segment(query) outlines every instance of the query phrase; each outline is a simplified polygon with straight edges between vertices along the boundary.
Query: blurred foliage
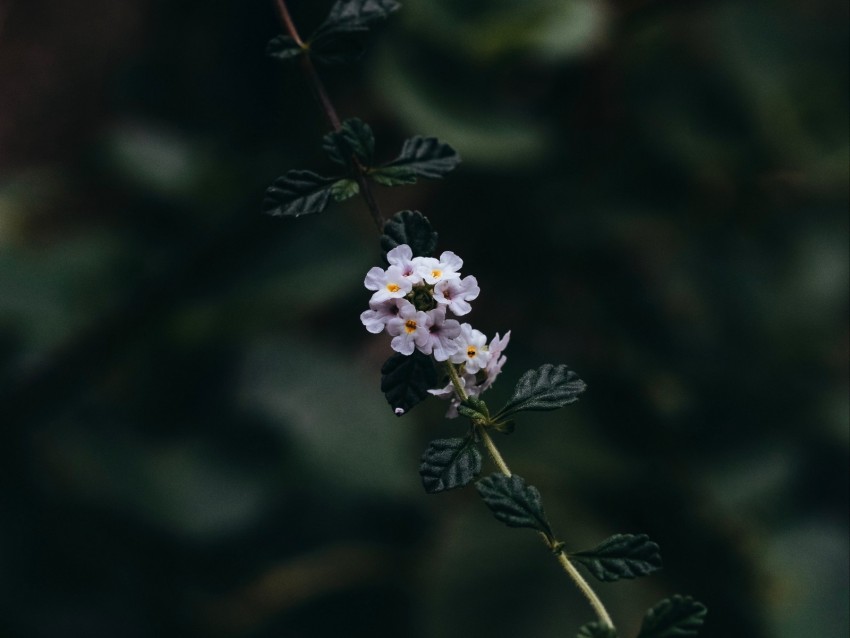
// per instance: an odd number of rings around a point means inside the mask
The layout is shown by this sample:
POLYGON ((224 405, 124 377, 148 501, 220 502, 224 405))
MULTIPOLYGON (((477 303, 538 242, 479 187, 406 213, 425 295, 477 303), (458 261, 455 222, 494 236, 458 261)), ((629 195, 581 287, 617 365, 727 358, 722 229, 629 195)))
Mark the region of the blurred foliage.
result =
MULTIPOLYGON (((381 254, 368 213, 356 200, 295 222, 260 215, 262 193, 275 177, 292 168, 323 167, 323 122, 300 75, 264 57, 266 42, 280 31, 272 2, 9 1, 0 5, 0 383, 4 428, 0 533, 0 634, 13 637, 294 636, 564 637, 592 618, 584 602, 533 537, 497 525, 472 489, 433 496, 422 492, 416 470, 427 440, 459 435, 458 424, 441 420, 445 404, 424 403, 402 419, 394 418, 378 388, 387 344, 362 330, 357 318, 368 298, 361 279, 381 254)), ((458 148, 465 162, 445 181, 377 192, 386 215, 404 208, 424 210, 440 233, 440 250, 456 250, 482 286, 471 320, 485 332, 513 330, 503 381, 490 392, 505 401, 521 372, 546 362, 570 364, 589 385, 581 402, 562 413, 523 416, 513 437, 500 441, 506 458, 544 494, 548 518, 574 551, 615 533, 646 533, 661 545, 665 569, 642 582, 608 584, 601 592, 626 636, 636 634, 642 611, 673 591, 693 595, 709 607, 705 638, 842 638, 848 634, 848 196, 848 12, 846 2, 602 0, 408 0, 353 67, 324 73, 342 117, 360 117, 375 129, 377 160, 387 161, 410 134, 434 135, 458 148)), ((294 19, 307 33, 320 24, 328 3, 291 1, 294 19)))

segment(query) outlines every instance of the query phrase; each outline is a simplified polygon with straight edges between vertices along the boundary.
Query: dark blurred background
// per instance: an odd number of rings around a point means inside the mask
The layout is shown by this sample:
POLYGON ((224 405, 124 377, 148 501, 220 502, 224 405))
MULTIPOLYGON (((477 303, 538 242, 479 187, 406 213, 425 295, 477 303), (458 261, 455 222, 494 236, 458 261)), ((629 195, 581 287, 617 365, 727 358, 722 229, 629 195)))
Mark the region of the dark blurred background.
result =
MULTIPOLYGON (((397 420, 379 391, 379 366, 390 353, 387 339, 367 334, 357 319, 369 300, 362 276, 380 257, 373 226, 359 199, 297 221, 261 215, 263 190, 288 168, 331 169, 318 144, 326 127, 296 66, 284 68, 263 56, 267 40, 281 31, 272 1, 0 0, 0 490, 0 636, 29 638, 170 637, 564 637, 592 618, 591 611, 533 534, 497 524, 472 489, 434 496, 424 494, 416 471, 428 440, 460 433, 462 423, 442 420, 445 404, 432 400, 397 420)), ((705 638, 846 638, 848 632, 848 6, 845 0, 661 1, 657 0, 405 0, 403 9, 375 34, 361 63, 322 73, 342 117, 360 116, 376 129, 378 157, 391 159, 409 134, 435 135, 457 147, 465 161, 446 181, 376 192, 386 215, 405 207, 424 211, 440 232, 440 249, 459 253, 483 288, 469 321, 489 335, 512 329, 508 363, 491 399, 506 399, 522 371, 545 362, 569 363, 590 386, 580 403, 560 412, 523 416, 515 435, 498 441, 511 466, 541 489, 551 522, 571 550, 583 549, 616 532, 646 532, 662 546, 666 569, 646 579, 598 587, 625 637, 634 636, 644 609, 672 593, 692 594, 710 607, 705 638)), ((307 33, 321 20, 331 2, 290 1, 294 19, 307 33)))

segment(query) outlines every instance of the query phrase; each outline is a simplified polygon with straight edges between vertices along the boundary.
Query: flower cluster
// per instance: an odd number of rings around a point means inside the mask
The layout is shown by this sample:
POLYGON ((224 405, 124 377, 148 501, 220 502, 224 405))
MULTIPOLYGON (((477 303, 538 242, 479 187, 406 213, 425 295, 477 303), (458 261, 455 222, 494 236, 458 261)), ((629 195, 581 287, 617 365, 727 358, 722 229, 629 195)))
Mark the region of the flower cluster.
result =
MULTIPOLYGON (((462 323, 448 316, 462 317, 471 311, 470 301, 476 300, 480 292, 476 278, 470 275, 461 278, 462 259, 450 251, 443 252, 439 258, 414 257, 409 245, 400 245, 387 253, 388 268, 372 267, 367 274, 363 285, 373 292, 368 309, 359 318, 369 332, 379 334, 385 330, 392 337, 391 348, 402 355, 412 355, 415 349, 439 362, 448 362, 457 366, 465 393, 469 396, 478 396, 491 385, 507 360, 502 354, 510 339, 510 332, 500 339, 498 332, 489 345, 485 335, 467 323, 462 323)), ((450 384, 444 388, 430 391, 433 395, 452 400, 448 416, 456 416, 459 399, 455 396, 454 387, 450 384)))

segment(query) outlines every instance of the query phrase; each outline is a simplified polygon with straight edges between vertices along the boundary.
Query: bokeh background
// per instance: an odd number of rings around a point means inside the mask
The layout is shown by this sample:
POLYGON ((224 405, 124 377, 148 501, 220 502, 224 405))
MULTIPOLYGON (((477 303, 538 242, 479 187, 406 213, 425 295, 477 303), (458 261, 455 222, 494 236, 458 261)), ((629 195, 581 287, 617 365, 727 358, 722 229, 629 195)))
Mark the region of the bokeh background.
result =
MULTIPOLYGON (((397 420, 379 391, 379 366, 390 353, 387 339, 367 334, 357 319, 369 299, 362 277, 380 259, 374 227, 359 200, 295 221, 262 216, 262 193, 275 177, 292 168, 332 170, 318 143, 326 127, 298 70, 264 58, 265 42, 281 30, 272 0, 3 0, 0 13, 0 633, 11 638, 294 637, 570 637, 593 614, 532 533, 500 526, 471 489, 434 496, 422 492, 416 468, 427 441, 461 432, 436 399, 397 420)), ((488 334, 513 330, 507 367, 491 398, 505 400, 522 371, 545 362, 568 362, 590 386, 580 402, 560 412, 528 415, 500 446, 513 468, 541 489, 550 520, 571 549, 584 549, 615 532, 645 532, 661 544, 666 568, 650 578, 599 586, 625 637, 634 636, 644 609, 672 593, 692 594, 710 607, 705 638, 846 638, 848 631, 848 6, 844 0, 655 1, 651 0, 405 0, 403 9, 373 36, 361 63, 322 73, 342 117, 360 116, 376 130, 378 156, 390 160, 409 134, 435 135, 457 147, 465 161, 447 180, 376 192, 384 212, 421 209, 440 231, 440 249, 458 252, 482 286, 470 320, 488 334)), ((305 33, 320 22, 330 2, 291 0, 293 16, 305 33)))

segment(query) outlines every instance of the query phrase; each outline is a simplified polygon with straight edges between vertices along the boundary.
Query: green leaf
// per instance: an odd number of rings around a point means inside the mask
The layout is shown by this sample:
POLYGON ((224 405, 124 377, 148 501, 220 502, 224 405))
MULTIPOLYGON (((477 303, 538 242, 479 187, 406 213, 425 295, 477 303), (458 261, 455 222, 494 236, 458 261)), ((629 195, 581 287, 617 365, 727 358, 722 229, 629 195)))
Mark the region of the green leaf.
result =
POLYGON ((325 135, 323 139, 323 147, 332 161, 343 166, 348 166, 352 156, 356 156, 359 162, 365 166, 369 166, 373 163, 374 143, 374 136, 370 127, 358 118, 344 120, 339 131, 333 131, 325 135))
POLYGON ((339 34, 366 31, 373 23, 386 18, 402 6, 394 0, 338 0, 331 8, 326 19, 316 30, 311 38, 311 42, 315 43, 339 34))
POLYGON ((331 187, 331 194, 335 202, 339 202, 343 201, 358 194, 360 189, 358 183, 353 179, 345 178, 334 182, 331 187))
POLYGON ((475 445, 472 435, 462 438, 440 439, 431 442, 423 454, 419 471, 425 491, 429 493, 435 493, 467 485, 477 477, 481 469, 481 455, 475 445))
POLYGON ((280 60, 286 60, 294 58, 303 53, 304 51, 291 37, 283 35, 278 35, 271 39, 266 46, 266 54, 270 57, 280 60))
POLYGON ((476 397, 469 397, 458 406, 458 413, 471 419, 473 422, 484 425, 490 423, 490 418, 489 411, 484 401, 476 397))
POLYGON ((602 581, 610 582, 625 578, 629 579, 647 575, 661 568, 662 564, 659 546, 644 534, 617 534, 607 539, 593 549, 569 554, 570 557, 586 566, 593 576, 602 581))
POLYGON ((584 625, 580 628, 577 638, 617 638, 617 633, 615 629, 606 625, 601 624, 598 622, 591 622, 584 625))
POLYGON ((390 186, 415 183, 417 178, 436 179, 441 178, 456 167, 461 161, 459 155, 450 145, 440 142, 437 138, 416 136, 405 141, 400 154, 395 160, 383 166, 370 171, 370 177, 379 183, 390 186))
POLYGON ((494 418, 498 419, 523 410, 538 411, 553 410, 574 402, 578 399, 578 395, 586 389, 586 384, 572 371, 565 365, 545 364, 538 369, 527 371, 520 379, 510 400, 494 418))
POLYGON ((410 246, 414 256, 431 256, 436 248, 438 236, 426 217, 419 212, 406 210, 398 212, 385 222, 380 240, 380 244, 385 257, 387 252, 399 245, 406 244, 410 246))
POLYGON ((276 179, 272 186, 267 189, 263 203, 263 211, 269 215, 278 216, 291 216, 298 217, 302 215, 321 212, 326 208, 331 198, 333 185, 339 178, 327 178, 305 170, 290 170, 283 176, 276 179))
POLYGON ((637 638, 690 638, 697 635, 698 630, 703 624, 707 611, 706 607, 689 596, 675 595, 658 603, 647 612, 637 638))
POLYGON ((414 349, 413 354, 408 356, 396 353, 385 362, 381 369, 381 389, 390 405, 398 416, 402 416, 424 399, 430 396, 427 390, 436 387, 438 381, 436 369, 431 358, 414 349))
POLYGON ((510 527, 525 527, 534 529, 543 533, 552 541, 554 537, 543 510, 540 495, 536 488, 528 484, 518 475, 506 476, 498 472, 476 482, 476 487, 479 493, 496 518, 510 527))

